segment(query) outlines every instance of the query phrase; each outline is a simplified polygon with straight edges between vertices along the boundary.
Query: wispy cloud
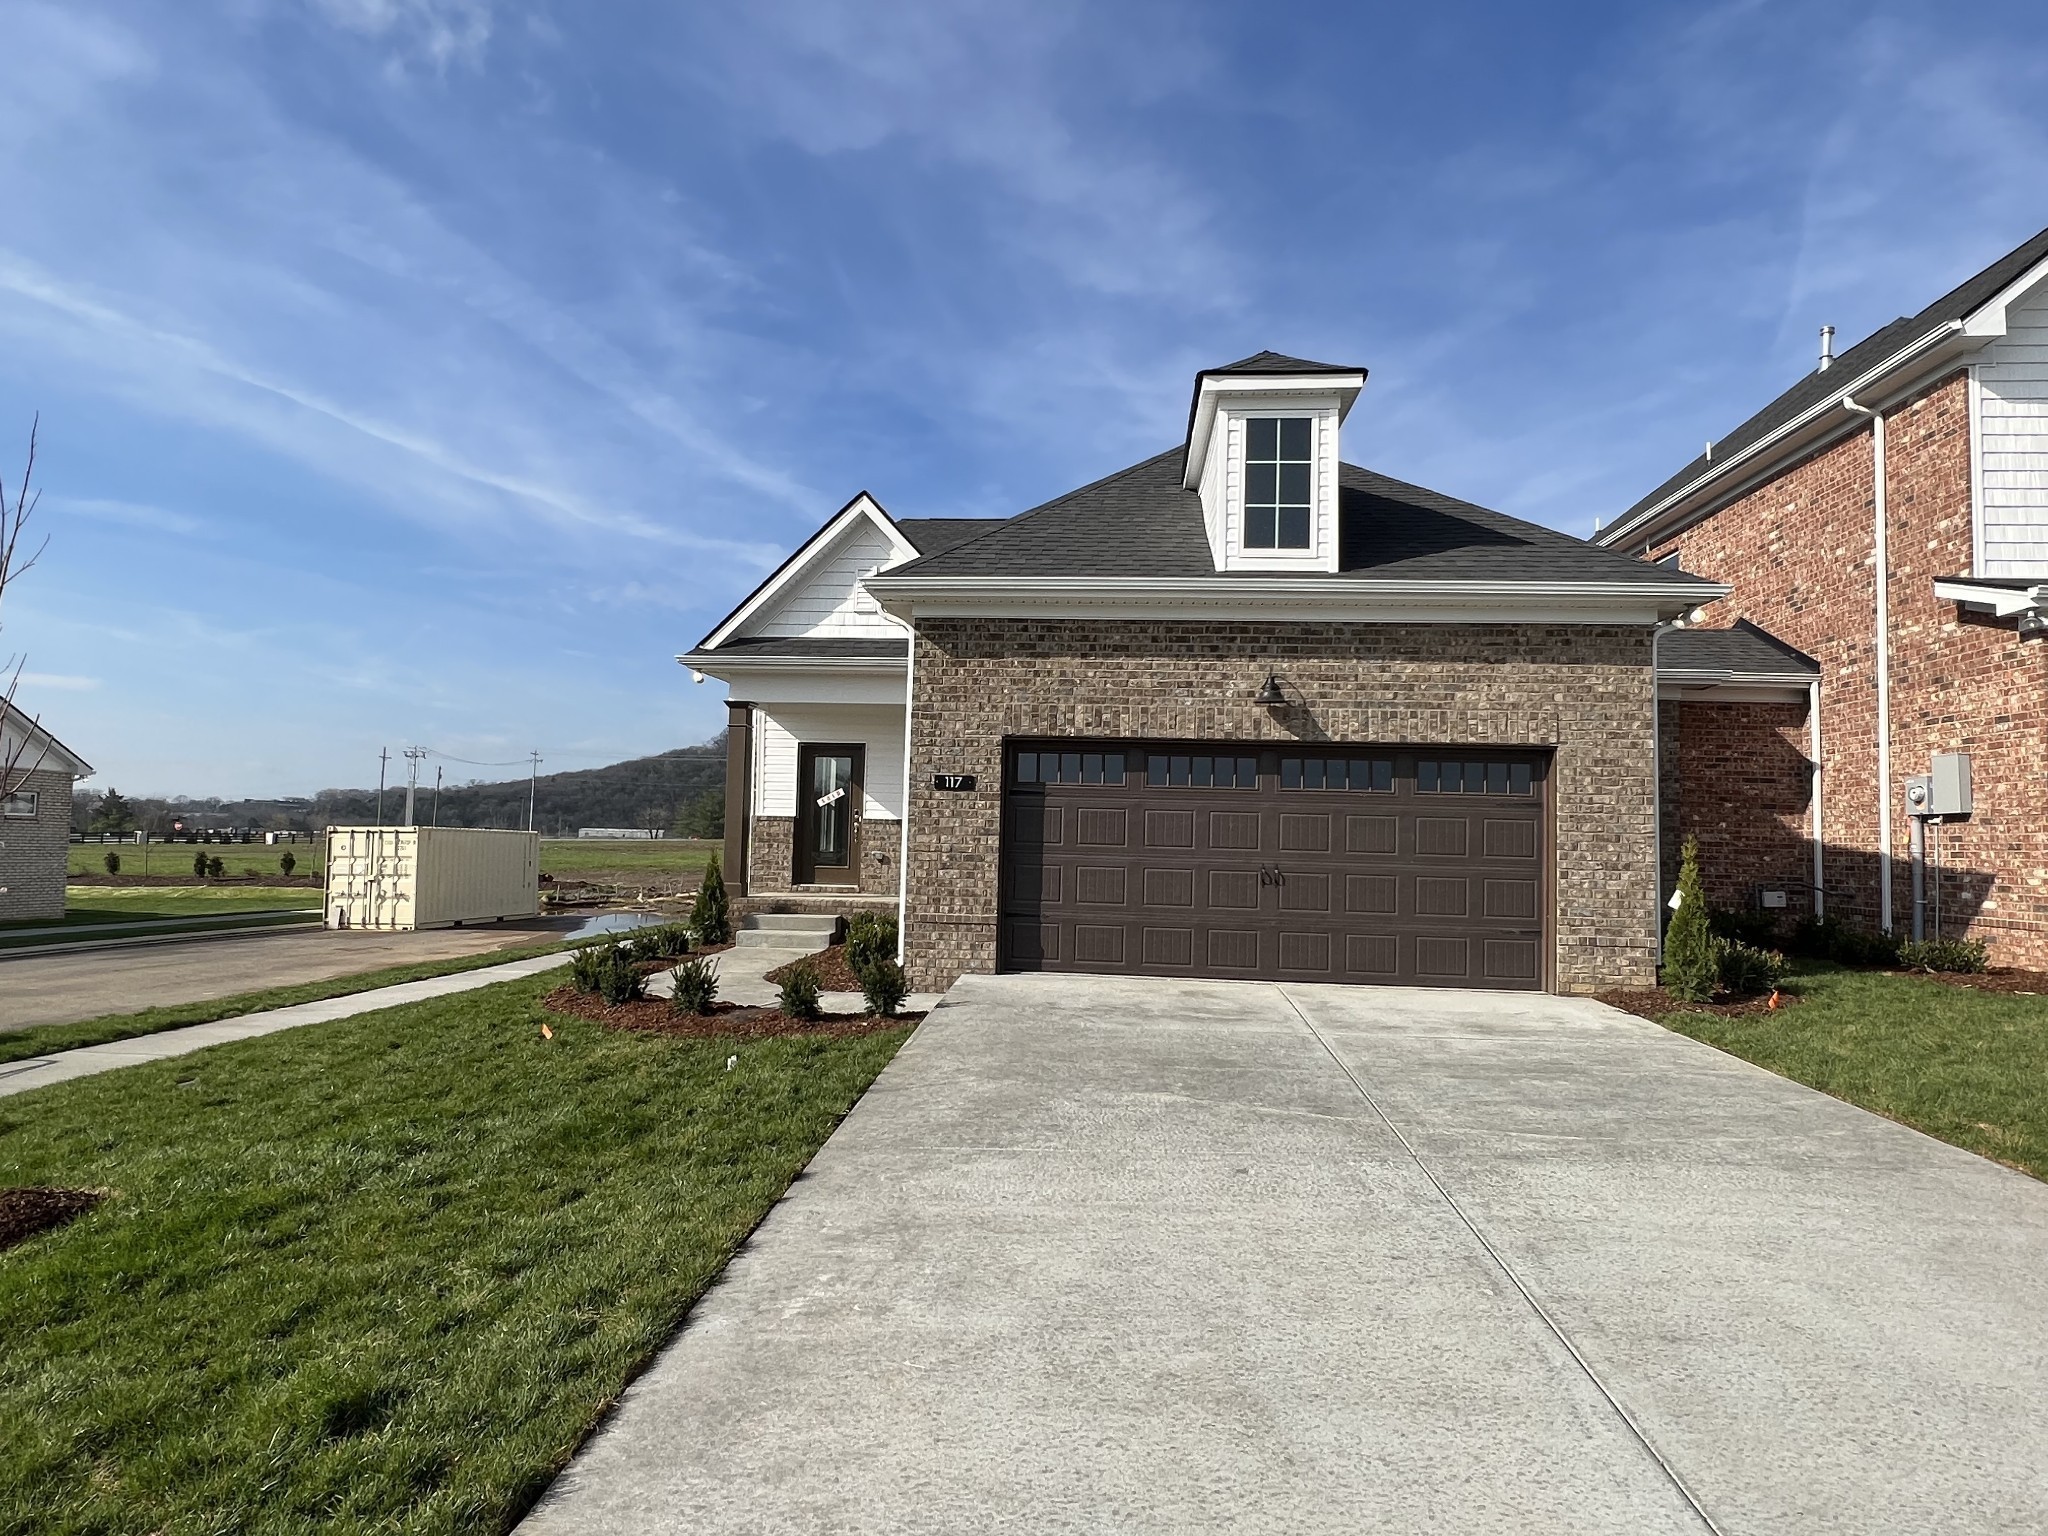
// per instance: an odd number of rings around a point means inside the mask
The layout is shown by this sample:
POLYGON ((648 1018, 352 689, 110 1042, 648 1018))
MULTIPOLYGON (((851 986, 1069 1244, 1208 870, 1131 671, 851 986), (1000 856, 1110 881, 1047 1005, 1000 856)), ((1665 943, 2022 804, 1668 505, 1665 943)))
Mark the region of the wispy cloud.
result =
POLYGON ((312 0, 314 11, 340 27, 391 47, 390 66, 396 69, 420 63, 436 72, 444 72, 452 63, 474 67, 480 63, 492 30, 492 8, 487 0, 312 0))
POLYGON ((44 689, 73 692, 83 692, 95 690, 102 686, 102 679, 90 676, 22 671, 20 678, 21 685, 28 689, 44 689))
POLYGON ((114 499, 66 496, 50 496, 43 499, 42 506, 52 512, 76 516, 130 528, 162 531, 190 537, 204 533, 209 525, 201 518, 149 504, 114 499))

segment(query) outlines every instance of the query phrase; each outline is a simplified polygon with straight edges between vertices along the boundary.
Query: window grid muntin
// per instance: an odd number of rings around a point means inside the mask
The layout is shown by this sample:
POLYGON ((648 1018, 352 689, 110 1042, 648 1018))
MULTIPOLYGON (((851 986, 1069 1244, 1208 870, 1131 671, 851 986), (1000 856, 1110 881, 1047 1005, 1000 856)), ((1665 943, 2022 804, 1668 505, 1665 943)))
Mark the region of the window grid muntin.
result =
POLYGON ((1416 766, 1416 789, 1419 794, 1481 794, 1507 796, 1526 796, 1533 793, 1535 780, 1533 764, 1525 761, 1512 762, 1420 759, 1416 766))
POLYGON ((1123 784, 1126 777, 1126 754, 1122 752, 1071 752, 1034 750, 1015 753, 1014 781, 1019 784, 1123 784))
POLYGON ((1279 761, 1279 784, 1282 789, 1320 790, 1325 789, 1380 793, 1392 793, 1396 766, 1391 758, 1306 758, 1282 757, 1279 761))
POLYGON ((1261 416, 1246 419, 1244 548, 1248 549, 1305 550, 1313 546, 1313 515, 1314 417, 1305 416, 1261 416))

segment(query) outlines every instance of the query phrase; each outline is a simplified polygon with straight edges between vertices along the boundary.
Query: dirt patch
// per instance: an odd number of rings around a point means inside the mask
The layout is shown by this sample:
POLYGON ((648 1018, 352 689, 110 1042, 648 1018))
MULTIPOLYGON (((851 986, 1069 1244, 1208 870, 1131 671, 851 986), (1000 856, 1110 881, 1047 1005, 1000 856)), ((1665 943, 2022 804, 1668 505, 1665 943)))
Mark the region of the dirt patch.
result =
POLYGON ((891 1017, 862 1014, 825 1014, 817 1020, 794 1019, 773 1008, 744 1006, 726 1002, 714 1003, 710 1015, 696 1016, 675 1013, 668 999, 654 998, 614 1006, 565 986, 548 993, 541 1001, 551 1011, 596 1022, 610 1029, 687 1038, 764 1038, 793 1035, 848 1036, 870 1034, 904 1027, 921 1021, 923 1013, 901 1013, 891 1017))
POLYGON ((261 887, 318 888, 324 883, 320 875, 300 875, 288 876, 274 872, 255 875, 228 874, 217 880, 195 876, 188 867, 183 873, 139 875, 71 874, 66 880, 69 886, 139 887, 261 887))
POLYGON ((1676 998, 1661 988, 1614 990, 1593 995, 1595 1001, 1656 1021, 1680 1012, 1700 1012, 1725 1017, 1741 1017, 1781 1011, 1802 1001, 1797 994, 1787 991, 1748 998, 1709 1003, 1688 1002, 1676 998), (1771 1006, 1774 994, 1777 999, 1777 1007, 1771 1006))
POLYGON ((1994 968, 1983 973, 1928 972, 1920 971, 1892 971, 1888 973, 1931 980, 1962 988, 2015 995, 2048 996, 2048 972, 2002 968, 1994 968))
POLYGON ((41 1233, 63 1225, 91 1210, 105 1197, 101 1192, 56 1188, 28 1187, 24 1188, 0 1188, 0 1251, 41 1233))
POLYGON ((861 991, 863 984, 847 961, 845 944, 835 944, 818 953, 784 965, 766 974, 765 979, 778 984, 786 980, 799 965, 810 964, 816 975, 822 991, 861 991))

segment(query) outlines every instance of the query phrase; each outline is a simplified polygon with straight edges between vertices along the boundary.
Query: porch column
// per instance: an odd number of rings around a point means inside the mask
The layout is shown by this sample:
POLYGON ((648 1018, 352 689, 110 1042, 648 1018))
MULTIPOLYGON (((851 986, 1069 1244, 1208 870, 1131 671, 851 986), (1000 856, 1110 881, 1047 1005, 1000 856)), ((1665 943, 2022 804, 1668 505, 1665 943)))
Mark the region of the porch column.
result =
POLYGON ((751 802, 751 714, 753 706, 750 701, 728 700, 728 718, 723 866, 725 883, 731 895, 746 895, 748 891, 747 866, 751 802))

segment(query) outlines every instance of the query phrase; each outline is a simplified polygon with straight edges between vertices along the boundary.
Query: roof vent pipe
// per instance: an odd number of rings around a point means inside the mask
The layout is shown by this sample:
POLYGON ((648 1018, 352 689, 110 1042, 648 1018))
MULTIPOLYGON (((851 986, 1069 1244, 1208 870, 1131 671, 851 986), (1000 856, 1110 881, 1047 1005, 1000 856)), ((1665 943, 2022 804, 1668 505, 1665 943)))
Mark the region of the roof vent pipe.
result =
POLYGON ((1819 333, 1820 345, 1817 371, 1827 371, 1835 361, 1833 351, 1834 326, 1830 325, 1821 325, 1819 333))

